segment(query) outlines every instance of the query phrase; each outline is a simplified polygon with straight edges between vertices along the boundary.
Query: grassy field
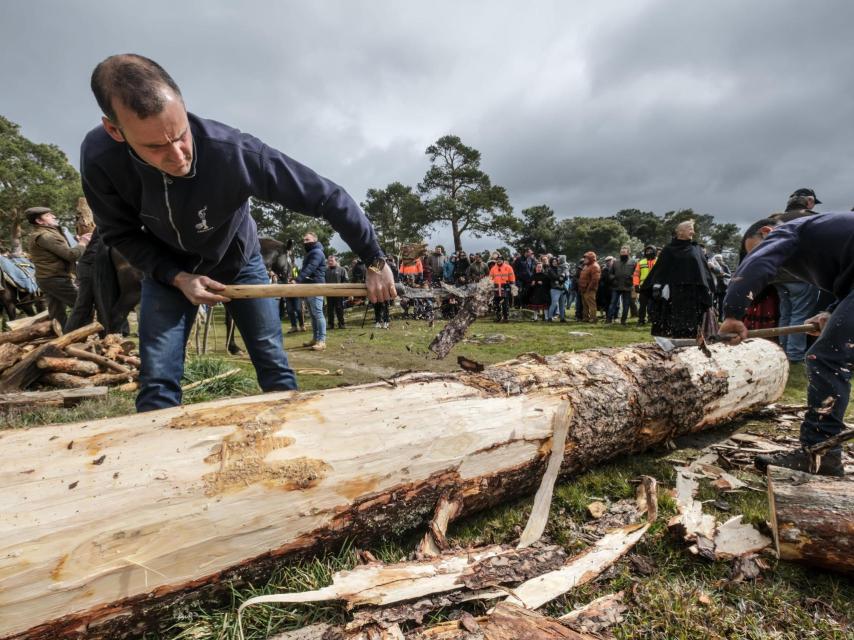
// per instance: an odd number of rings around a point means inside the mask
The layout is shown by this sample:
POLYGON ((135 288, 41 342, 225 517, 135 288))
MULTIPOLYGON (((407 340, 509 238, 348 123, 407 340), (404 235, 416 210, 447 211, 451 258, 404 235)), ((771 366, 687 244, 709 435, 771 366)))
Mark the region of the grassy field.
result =
MULTIPOLYGON (((646 473, 659 479, 660 518, 632 554, 596 580, 545 607, 548 613, 560 614, 603 594, 625 590, 629 608, 624 621, 610 630, 619 639, 653 638, 829 639, 854 638, 854 583, 848 579, 768 559, 771 569, 753 582, 731 582, 728 563, 712 563, 693 557, 667 533, 665 522, 675 511, 669 492, 674 476, 672 457, 683 459, 697 452, 682 442, 683 449, 675 452, 664 449, 613 461, 557 486, 546 536, 574 552, 583 547, 578 535, 580 527, 588 518, 585 507, 594 499, 613 501, 634 495, 630 480, 646 473)), ((286 335, 286 347, 302 388, 308 390, 368 382, 406 370, 455 370, 455 354, 440 363, 427 357, 427 344, 440 327, 393 318, 390 330, 374 329, 370 314, 363 329, 361 309, 348 312, 348 329, 329 332, 328 350, 318 353, 299 346, 311 333, 286 335)), ((650 341, 648 332, 630 322, 628 327, 571 323, 513 322, 499 325, 486 318, 475 324, 467 341, 454 352, 484 363, 498 362, 525 352, 550 353, 650 341)), ((336 553, 301 563, 284 563, 269 583, 233 591, 232 603, 222 608, 177 610, 171 631, 150 638, 236 639, 235 610, 244 598, 262 593, 312 589, 328 584, 332 571, 356 565, 356 552, 347 544, 336 553)), ((527 517, 532 500, 524 499, 457 522, 448 534, 452 544, 465 545, 514 541, 527 517)), ((236 366, 243 370, 213 387, 198 389, 186 402, 257 392, 249 359, 225 356, 223 332, 220 328, 212 355, 188 360, 188 381, 201 379, 236 366)), ((251 609, 245 617, 247 637, 255 639, 317 621, 343 621, 347 615, 341 605, 271 606, 251 609)), ((118 393, 103 401, 87 403, 70 410, 46 410, 12 416, 12 425, 21 427, 122 414, 133 410, 132 397, 118 393)), ((731 509, 728 514, 706 505, 721 519, 741 512, 747 521, 761 526, 768 516, 765 492, 749 491, 726 496, 731 509)), ((372 551, 377 557, 391 561, 403 559, 413 550, 420 532, 408 538, 378 541, 372 551)), ((802 366, 793 367, 783 400, 803 403, 806 381, 802 366)), ((727 433, 736 429, 769 430, 774 426, 754 419, 730 426, 727 433)), ((716 498, 711 486, 701 486, 701 500, 716 498)), ((762 478, 744 471, 741 476, 757 486, 762 478)), ((444 619, 451 612, 439 611, 435 619, 444 619)), ((479 605, 474 604, 468 609, 477 614, 479 605)))

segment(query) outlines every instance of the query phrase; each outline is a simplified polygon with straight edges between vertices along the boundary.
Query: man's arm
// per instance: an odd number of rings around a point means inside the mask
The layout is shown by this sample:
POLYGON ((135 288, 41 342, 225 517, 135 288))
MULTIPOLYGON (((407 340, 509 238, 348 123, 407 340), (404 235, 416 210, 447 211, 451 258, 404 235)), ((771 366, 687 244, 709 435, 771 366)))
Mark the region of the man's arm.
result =
MULTIPOLYGON (((359 206, 344 189, 282 153, 263 144, 259 158, 258 174, 255 187, 259 192, 251 194, 260 198, 278 203, 293 211, 325 219, 367 266, 383 255, 373 227, 359 206)), ((382 302, 396 298, 393 275, 385 268, 378 272, 368 269, 366 274, 369 301, 382 302)))
POLYGON ((54 234, 42 234, 36 240, 37 244, 44 249, 52 253, 66 262, 73 263, 77 261, 82 255, 86 247, 86 243, 82 242, 72 249, 65 241, 54 234))

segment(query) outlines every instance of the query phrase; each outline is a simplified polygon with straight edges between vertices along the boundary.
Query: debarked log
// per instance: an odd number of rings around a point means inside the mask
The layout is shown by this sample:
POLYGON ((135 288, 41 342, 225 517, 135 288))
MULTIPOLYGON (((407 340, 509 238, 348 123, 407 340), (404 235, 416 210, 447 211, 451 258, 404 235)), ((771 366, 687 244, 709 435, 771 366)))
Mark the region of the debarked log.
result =
POLYGON ((767 472, 767 483, 772 531, 777 552, 780 559, 796 561, 834 571, 854 575, 854 479, 829 477, 803 473, 779 467, 769 466, 767 472))
POLYGON ((564 476, 624 453, 636 452, 684 433, 709 427, 776 400, 784 390, 788 368, 783 351, 766 340, 754 340, 737 347, 713 346, 710 358, 692 347, 667 354, 651 345, 519 358, 470 374, 412 374, 379 383, 306 393, 288 392, 220 401, 100 421, 0 432, 0 577, 0 638, 35 639, 77 638, 110 639, 135 637, 171 622, 164 609, 189 598, 210 598, 229 593, 229 581, 263 580, 284 558, 315 552, 350 539, 362 541, 407 531, 427 521, 441 496, 454 495, 463 514, 536 490, 549 458, 555 414, 568 398, 572 412, 562 468, 564 476))

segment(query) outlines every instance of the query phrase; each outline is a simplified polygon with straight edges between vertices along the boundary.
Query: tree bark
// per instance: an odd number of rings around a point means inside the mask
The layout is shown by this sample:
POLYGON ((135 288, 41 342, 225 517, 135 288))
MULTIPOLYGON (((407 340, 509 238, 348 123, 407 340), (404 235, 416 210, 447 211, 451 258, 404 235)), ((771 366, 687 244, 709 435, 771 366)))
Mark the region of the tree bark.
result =
POLYGON ((345 539, 363 541, 406 532, 428 520, 442 494, 459 496, 465 514, 535 490, 550 454, 554 415, 568 398, 573 408, 562 468, 563 477, 621 454, 640 451, 679 435, 711 426, 778 399, 786 385, 787 361, 779 346, 757 339, 737 347, 713 346, 711 358, 692 348, 665 354, 653 345, 520 358, 486 368, 482 373, 412 374, 379 383, 306 393, 286 392, 214 402, 94 422, 0 432, 0 459, 8 461, 0 471, 0 639, 132 638, 172 622, 163 613, 176 602, 229 596, 230 583, 263 580, 285 559, 339 545, 345 539))
POLYGON ((81 376, 90 376, 99 373, 99 366, 93 362, 78 359, 71 357, 57 357, 43 356, 37 360, 36 364, 37 368, 48 372, 63 373, 81 376))
POLYGON ((773 536, 778 555, 781 559, 797 561, 854 576, 854 481, 850 478, 835 478, 803 473, 779 467, 770 466, 767 471, 767 484, 773 536))
POLYGON ((4 332, 0 332, 0 344, 10 343, 17 344, 23 344, 42 337, 60 335, 55 332, 54 326, 49 320, 14 330, 4 332))
POLYGON ((104 328, 97 321, 64 334, 33 350, 19 362, 5 371, 0 376, 0 392, 5 393, 17 391, 25 389, 37 379, 41 373, 37 366, 38 359, 44 356, 63 356, 61 349, 82 340, 94 333, 100 332, 104 328))
POLYGON ((0 372, 10 367, 20 360, 23 355, 23 348, 16 344, 6 342, 8 343, 0 344, 0 372))
POLYGON ((68 407, 73 406, 85 399, 107 396, 107 387, 101 386, 99 387, 79 388, 67 390, 54 390, 5 394, 0 395, 0 412, 15 409, 49 406, 61 406, 68 407))

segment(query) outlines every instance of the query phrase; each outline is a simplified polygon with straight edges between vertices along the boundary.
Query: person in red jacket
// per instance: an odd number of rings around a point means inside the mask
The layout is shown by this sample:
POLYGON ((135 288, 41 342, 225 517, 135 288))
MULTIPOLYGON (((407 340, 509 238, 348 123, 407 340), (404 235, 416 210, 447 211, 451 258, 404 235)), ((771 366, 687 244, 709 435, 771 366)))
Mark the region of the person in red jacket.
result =
POLYGON ((509 305, 511 290, 511 286, 516 280, 513 268, 504 261, 504 257, 499 254, 494 265, 489 272, 489 276, 495 286, 495 293, 494 304, 496 316, 496 322, 509 322, 509 305))

